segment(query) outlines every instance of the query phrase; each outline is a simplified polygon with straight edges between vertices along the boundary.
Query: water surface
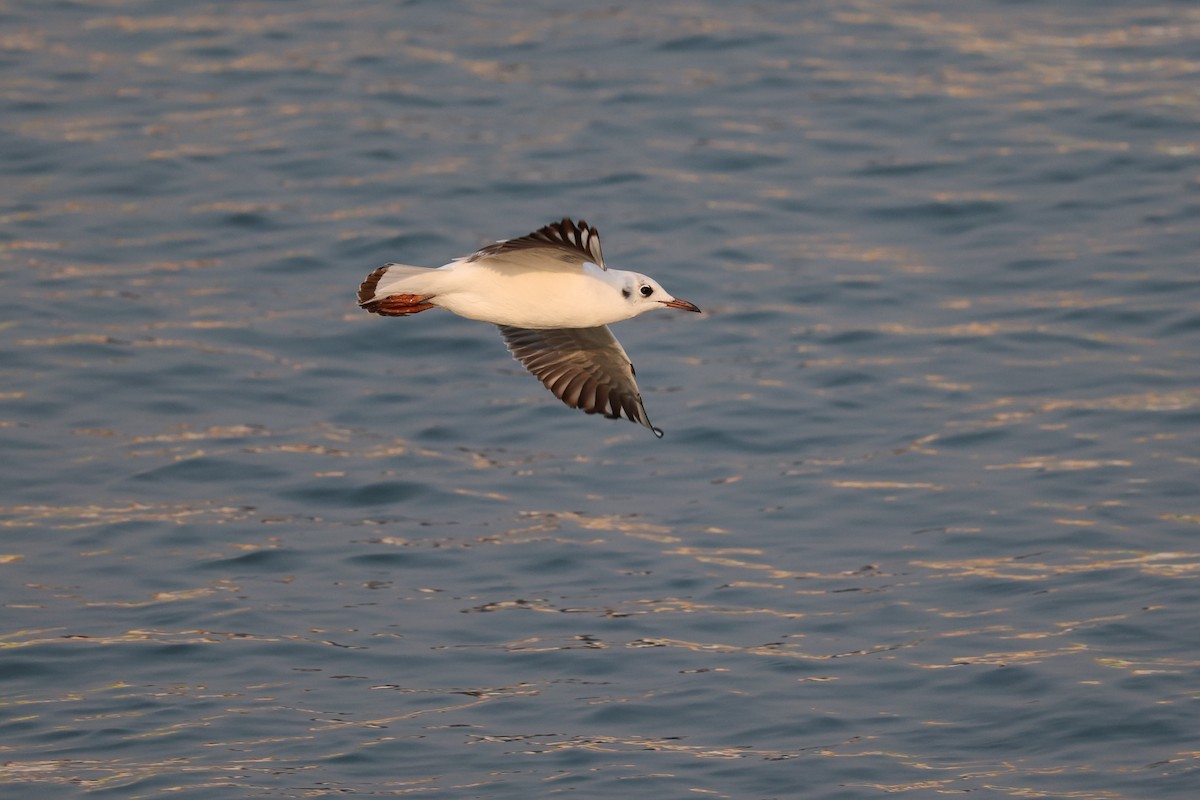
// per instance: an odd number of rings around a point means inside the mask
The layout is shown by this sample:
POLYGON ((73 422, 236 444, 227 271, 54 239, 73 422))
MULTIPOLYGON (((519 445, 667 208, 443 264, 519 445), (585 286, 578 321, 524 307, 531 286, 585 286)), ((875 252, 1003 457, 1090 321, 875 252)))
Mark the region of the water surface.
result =
POLYGON ((0 571, 5 589, 0 612, 0 784, 19 795, 209 798, 342 796, 859 798, 891 795, 1132 799, 1192 798, 1197 780, 1197 498, 1200 346, 1199 12, 1186 3, 682 3, 648 4, 269 2, 218 4, 100 1, 0 4, 0 126, 6 194, 0 201, 0 571), (648 411, 667 436, 566 410, 509 358, 494 329, 440 312, 385 320, 357 310, 353 292, 367 271, 389 260, 434 265, 567 214, 598 226, 610 265, 647 272, 707 313, 646 315, 615 330, 636 364, 648 411))

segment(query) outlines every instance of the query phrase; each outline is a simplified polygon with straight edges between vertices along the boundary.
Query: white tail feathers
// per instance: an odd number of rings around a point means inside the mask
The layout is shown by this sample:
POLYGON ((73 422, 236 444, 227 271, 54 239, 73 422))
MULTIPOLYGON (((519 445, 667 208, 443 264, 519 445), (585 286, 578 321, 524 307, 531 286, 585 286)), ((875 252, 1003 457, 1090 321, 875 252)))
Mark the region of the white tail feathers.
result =
POLYGON ((374 300, 385 298, 393 294, 427 294, 426 287, 421 285, 426 281, 414 280, 422 276, 426 276, 433 272, 431 268, 390 263, 375 269, 360 285, 357 297, 359 305, 363 306, 374 300))

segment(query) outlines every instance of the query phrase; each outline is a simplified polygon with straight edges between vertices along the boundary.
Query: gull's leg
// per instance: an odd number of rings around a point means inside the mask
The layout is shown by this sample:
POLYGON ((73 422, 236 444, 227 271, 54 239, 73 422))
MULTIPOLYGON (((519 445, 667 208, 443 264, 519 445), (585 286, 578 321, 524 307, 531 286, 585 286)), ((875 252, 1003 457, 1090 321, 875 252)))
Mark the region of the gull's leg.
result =
POLYGON ((370 312, 386 316, 405 316, 415 314, 434 307, 429 301, 433 295, 394 294, 383 298, 363 303, 361 307, 370 312))

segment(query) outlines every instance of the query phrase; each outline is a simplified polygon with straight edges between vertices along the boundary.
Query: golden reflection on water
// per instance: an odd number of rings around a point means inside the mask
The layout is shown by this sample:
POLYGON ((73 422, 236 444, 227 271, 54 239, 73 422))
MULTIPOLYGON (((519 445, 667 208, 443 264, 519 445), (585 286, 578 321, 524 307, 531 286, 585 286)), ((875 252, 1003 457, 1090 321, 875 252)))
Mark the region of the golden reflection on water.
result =
POLYGON ((164 503, 152 504, 138 502, 112 506, 90 505, 69 505, 57 506, 44 504, 0 506, 0 527, 19 528, 47 527, 64 530, 139 521, 183 523, 225 524, 254 517, 254 511, 251 507, 222 505, 214 501, 195 503, 164 503))
POLYGON ((1131 569, 1150 575, 1165 577, 1190 577, 1200 571, 1200 553, 1136 553, 1128 551, 1101 551, 1088 554, 1087 560, 1080 559, 1074 563, 1047 563, 1024 557, 986 558, 946 562, 918 560, 912 564, 955 577, 976 577, 1017 581, 1042 581, 1062 575, 1114 570, 1131 569))

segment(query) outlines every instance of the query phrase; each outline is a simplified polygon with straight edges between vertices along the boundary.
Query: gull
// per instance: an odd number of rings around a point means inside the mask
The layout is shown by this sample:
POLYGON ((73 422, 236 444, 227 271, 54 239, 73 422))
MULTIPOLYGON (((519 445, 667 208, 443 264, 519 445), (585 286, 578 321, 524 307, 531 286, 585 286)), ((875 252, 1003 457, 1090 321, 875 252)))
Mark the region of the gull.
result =
POLYGON ((635 272, 606 268, 597 229, 584 222, 565 218, 522 237, 499 241, 435 269, 388 263, 371 272, 361 284, 357 296, 360 308, 385 316, 409 316, 437 306, 470 319, 496 324, 512 356, 569 407, 615 419, 623 417, 648 428, 659 438, 664 434, 649 421, 628 355, 607 326, 655 309, 668 308, 700 312, 694 304, 671 295, 655 280, 635 272))

